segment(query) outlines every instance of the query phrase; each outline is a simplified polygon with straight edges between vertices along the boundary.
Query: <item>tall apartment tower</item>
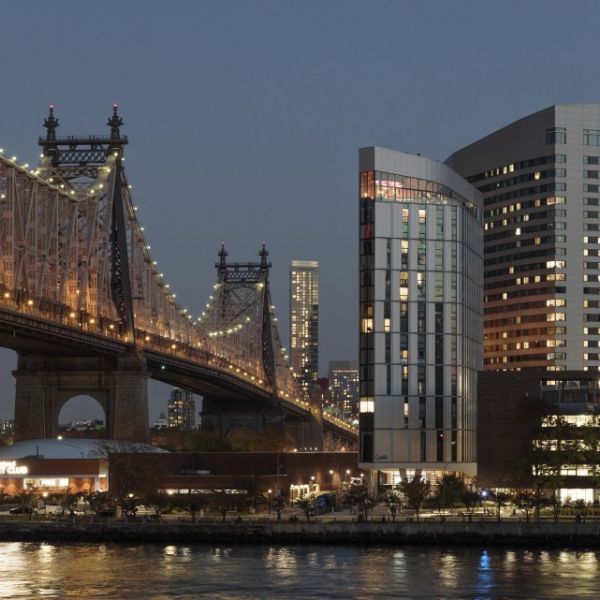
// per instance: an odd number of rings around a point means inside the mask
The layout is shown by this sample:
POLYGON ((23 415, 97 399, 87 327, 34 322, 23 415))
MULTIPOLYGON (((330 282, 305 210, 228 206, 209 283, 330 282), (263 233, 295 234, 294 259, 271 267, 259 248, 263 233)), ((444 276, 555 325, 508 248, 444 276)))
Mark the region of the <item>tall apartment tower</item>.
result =
POLYGON ((196 424, 195 415, 195 401, 193 393, 182 389, 177 388, 172 390, 169 400, 168 407, 168 427, 184 431, 194 429, 196 424))
POLYGON ((359 388, 359 374, 357 361, 329 361, 329 387, 332 399, 332 403, 342 414, 347 419, 352 419, 357 418, 358 412, 359 388))
POLYGON ((517 369, 540 367, 550 371, 579 370, 597 371, 599 367, 600 317, 600 104, 552 106, 517 121, 452 154, 445 162, 480 190, 484 199, 484 335, 484 361, 486 369, 517 369))
POLYGON ((312 382, 316 382, 318 378, 318 310, 319 298, 318 261, 292 260, 290 270, 290 353, 291 365, 298 377, 303 388, 309 393, 312 382))
POLYGON ((482 205, 480 193, 446 165, 424 157, 376 147, 360 149, 360 304, 359 325, 360 347, 360 466, 371 471, 371 484, 397 483, 398 478, 410 479, 416 475, 433 481, 444 472, 457 472, 472 476, 476 474, 476 411, 477 373, 482 363, 482 205), (373 476, 378 470, 376 483, 373 476))

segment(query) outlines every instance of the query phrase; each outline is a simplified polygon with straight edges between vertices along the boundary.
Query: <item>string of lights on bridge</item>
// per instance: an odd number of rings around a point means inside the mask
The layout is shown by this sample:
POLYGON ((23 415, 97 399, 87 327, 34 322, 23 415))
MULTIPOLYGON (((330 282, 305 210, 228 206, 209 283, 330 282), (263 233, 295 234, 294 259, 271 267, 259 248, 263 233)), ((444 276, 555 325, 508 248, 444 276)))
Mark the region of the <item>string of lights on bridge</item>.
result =
MULTIPOLYGON (((132 194, 133 185, 127 184, 133 211, 129 218, 134 227, 134 233, 140 243, 145 256, 146 263, 152 267, 152 275, 157 284, 164 289, 168 300, 201 338, 206 334, 200 327, 208 313, 212 309, 215 298, 211 295, 204 311, 194 320, 188 309, 180 306, 176 301, 176 294, 170 291, 170 285, 166 280, 164 274, 155 268, 159 263, 151 257, 151 246, 145 242, 145 229, 140 223, 138 217, 138 207, 133 203, 132 194)), ((4 154, 4 149, 0 147, 0 159, 9 164, 22 173, 34 178, 39 185, 46 186, 68 200, 76 200, 77 194, 75 190, 66 190, 63 183, 55 183, 53 178, 45 179, 41 174, 41 168, 31 169, 28 163, 18 164, 16 155, 8 158, 4 154)), ((90 197, 104 192, 111 170, 110 166, 99 168, 100 176, 88 191, 90 197)), ((243 321, 223 331, 208 331, 208 337, 226 337, 238 334, 251 323, 251 317, 246 316, 243 321)), ((228 364, 230 370, 258 385, 264 387, 263 380, 233 364, 228 364)), ((310 402, 297 397, 293 397, 288 391, 280 390, 277 395, 304 408, 310 408, 310 402)), ((285 347, 281 346, 281 358, 284 362, 283 366, 289 370, 294 378, 298 376, 293 371, 293 367, 289 365, 285 347)), ((334 422, 343 428, 355 429, 345 421, 332 415, 327 415, 327 420, 334 422)), ((270 313, 272 321, 276 326, 278 320, 275 314, 275 305, 270 305, 270 313)), ((115 152, 112 157, 125 162, 125 157, 119 157, 119 153, 115 152)), ((28 307, 33 307, 35 301, 31 298, 27 300, 28 307)), ((72 320, 78 315, 72 310, 68 315, 72 320)), ((107 326, 112 333, 115 329, 115 325, 111 323, 107 326)), ((178 346, 174 341, 171 345, 171 350, 177 350, 178 346)), ((88 323, 95 325, 95 319, 91 316, 88 323)), ((4 298, 9 300, 10 294, 6 291, 4 298)), ((275 328, 277 340, 280 344, 277 328, 275 328)), ((144 339, 147 343, 151 339, 146 335, 144 339)), ((5 199, 6 195, 2 192, 0 199, 5 199)), ((196 345, 201 347, 201 342, 197 340, 196 345)), ((262 288, 263 283, 255 284, 262 288)), ((218 282, 213 289, 218 289, 218 282)))

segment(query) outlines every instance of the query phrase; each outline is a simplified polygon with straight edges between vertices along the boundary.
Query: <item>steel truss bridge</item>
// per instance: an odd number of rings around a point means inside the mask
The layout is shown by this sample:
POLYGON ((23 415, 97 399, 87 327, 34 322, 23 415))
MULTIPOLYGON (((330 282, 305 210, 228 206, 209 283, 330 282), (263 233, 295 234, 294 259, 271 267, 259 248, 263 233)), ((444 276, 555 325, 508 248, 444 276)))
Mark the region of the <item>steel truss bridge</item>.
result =
POLYGON ((51 105, 45 123, 46 135, 38 140, 42 150, 40 166, 32 169, 0 153, 0 345, 16 350, 19 358, 16 379, 15 432, 18 439, 55 435, 59 409, 71 396, 84 392, 98 399, 107 416, 107 432, 110 437, 139 439, 147 436, 147 377, 204 395, 203 423, 226 434, 236 423, 258 429, 270 423, 290 425, 299 445, 319 447, 318 441, 302 423, 313 423, 349 448, 356 440, 356 430, 342 420, 322 414, 320 405, 306 397, 289 364, 279 336, 270 296, 268 251, 263 244, 258 262, 229 263, 224 245, 218 252, 217 279, 202 314, 196 320, 179 303, 152 256, 138 217, 124 165, 124 149, 128 139, 119 131, 123 123, 116 105, 108 122, 109 136, 61 137, 55 133, 60 124, 51 105))

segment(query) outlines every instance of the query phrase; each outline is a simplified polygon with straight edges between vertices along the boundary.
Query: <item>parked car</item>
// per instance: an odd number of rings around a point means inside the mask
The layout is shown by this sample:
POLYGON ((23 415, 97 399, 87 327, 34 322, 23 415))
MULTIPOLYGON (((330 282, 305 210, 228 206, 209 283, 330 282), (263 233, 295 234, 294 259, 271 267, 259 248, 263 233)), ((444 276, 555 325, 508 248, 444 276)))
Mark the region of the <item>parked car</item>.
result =
POLYGON ((146 518, 158 518, 160 515, 160 511, 157 506, 145 505, 137 505, 127 513, 130 516, 146 518))
POLYGON ((54 516, 62 514, 63 510, 60 504, 56 503, 47 503, 40 507, 36 507, 33 511, 34 514, 39 515, 50 516, 54 516))
POLYGON ((21 505, 13 508, 9 510, 9 514, 17 515, 24 514, 32 514, 33 512, 33 508, 21 505))
POLYGON ((78 516, 83 516, 91 514, 93 512, 89 502, 85 500, 79 499, 75 504, 73 508, 74 514, 78 516))

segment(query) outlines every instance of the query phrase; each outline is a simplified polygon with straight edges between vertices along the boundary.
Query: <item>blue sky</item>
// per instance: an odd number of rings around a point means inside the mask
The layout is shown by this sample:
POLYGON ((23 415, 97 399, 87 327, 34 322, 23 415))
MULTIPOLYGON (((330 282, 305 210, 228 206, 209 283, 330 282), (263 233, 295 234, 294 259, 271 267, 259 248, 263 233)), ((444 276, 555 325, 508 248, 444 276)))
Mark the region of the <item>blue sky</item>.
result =
MULTIPOLYGON (((90 2, 59 0, 45 3, 21 0, 2 5, 0 112, 0 147, 33 165, 39 153, 36 142, 48 103, 55 103, 63 134, 102 133, 112 102, 119 102, 130 142, 126 152, 128 174, 153 253, 183 305, 195 313, 205 302, 215 277, 213 265, 220 241, 226 241, 232 259, 253 260, 263 239, 271 250, 273 295, 284 340, 288 341, 288 271, 291 258, 320 260, 321 268, 321 370, 325 375, 328 361, 356 357, 357 275, 357 151, 360 146, 381 145, 443 159, 454 150, 515 119, 555 103, 593 102, 600 100, 600 80, 597 76, 599 3, 592 1, 404 1, 226 1, 143 0, 90 2)), ((0 350, 0 419, 12 416, 14 354, 0 350)), ((155 384, 151 388, 151 417, 164 409, 169 389, 155 384)))

